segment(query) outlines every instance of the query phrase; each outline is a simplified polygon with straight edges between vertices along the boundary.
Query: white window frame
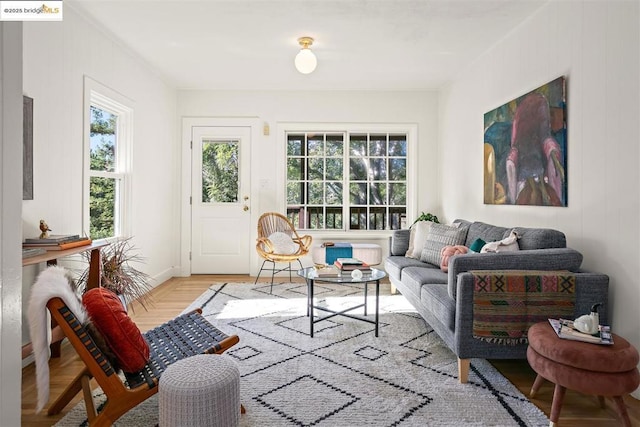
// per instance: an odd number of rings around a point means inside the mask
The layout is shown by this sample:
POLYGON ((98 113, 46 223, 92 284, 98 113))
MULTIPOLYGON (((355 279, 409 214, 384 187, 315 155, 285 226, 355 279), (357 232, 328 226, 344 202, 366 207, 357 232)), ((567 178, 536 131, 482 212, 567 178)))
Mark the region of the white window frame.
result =
POLYGON ((84 151, 83 196, 83 229, 88 234, 90 229, 90 178, 95 177, 111 178, 116 180, 116 212, 114 216, 114 238, 125 238, 131 236, 131 221, 130 216, 132 195, 131 190, 133 134, 133 123, 134 101, 90 78, 85 75, 84 82, 84 103, 83 132, 84 151), (117 138, 114 172, 94 171, 90 170, 90 141, 91 105, 118 116, 116 132, 117 138))
MULTIPOLYGON (((277 142, 278 152, 276 168, 277 172, 277 202, 281 212, 285 214, 287 207, 286 178, 287 144, 287 134, 308 132, 353 134, 364 133, 372 134, 381 133, 403 133, 407 135, 407 191, 406 196, 407 222, 411 220, 411 212, 414 212, 417 204, 417 166, 418 125, 414 123, 315 123, 293 122, 282 122, 277 124, 277 142)), ((349 217, 346 217, 341 230, 305 230, 306 234, 318 235, 324 238, 340 238, 346 235, 353 236, 360 235, 367 238, 385 237, 391 234, 391 230, 349 230, 349 217)))

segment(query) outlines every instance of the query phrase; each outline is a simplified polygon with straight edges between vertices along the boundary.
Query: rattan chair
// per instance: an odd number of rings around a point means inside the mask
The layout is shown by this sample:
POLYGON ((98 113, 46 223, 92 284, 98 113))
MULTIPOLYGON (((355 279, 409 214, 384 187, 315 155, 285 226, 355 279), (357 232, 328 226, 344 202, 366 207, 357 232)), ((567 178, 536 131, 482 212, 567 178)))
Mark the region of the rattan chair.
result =
POLYGON ((308 235, 300 236, 289 219, 285 216, 279 213, 273 212, 268 212, 261 215, 258 221, 257 227, 258 235, 256 249, 259 255, 263 258, 263 262, 254 284, 258 282, 259 277, 263 270, 271 271, 271 286, 270 291, 272 291, 274 277, 276 273, 289 271, 289 280, 292 280, 291 271, 291 263, 296 260, 303 269, 300 258, 308 253, 312 242, 312 237, 308 235), (277 253, 276 248, 269 238, 274 232, 281 232, 290 236, 296 246, 296 251, 292 253, 286 254, 277 253), (277 268, 277 263, 287 263, 287 267, 277 268), (264 268, 267 262, 271 263, 271 268, 264 268))
POLYGON ((202 316, 199 309, 178 317, 143 334, 150 348, 150 361, 140 372, 125 375, 124 380, 120 377, 84 327, 60 297, 49 299, 47 306, 53 318, 58 324, 86 366, 51 406, 48 410, 49 415, 57 414, 70 402, 77 393, 83 391, 89 424, 91 426, 109 426, 131 409, 158 392, 158 386, 160 377, 167 367, 176 361, 198 354, 220 354, 240 341, 237 335, 229 336, 217 329, 202 316), (106 403, 97 411, 94 403, 89 382, 93 377, 107 397, 106 403))

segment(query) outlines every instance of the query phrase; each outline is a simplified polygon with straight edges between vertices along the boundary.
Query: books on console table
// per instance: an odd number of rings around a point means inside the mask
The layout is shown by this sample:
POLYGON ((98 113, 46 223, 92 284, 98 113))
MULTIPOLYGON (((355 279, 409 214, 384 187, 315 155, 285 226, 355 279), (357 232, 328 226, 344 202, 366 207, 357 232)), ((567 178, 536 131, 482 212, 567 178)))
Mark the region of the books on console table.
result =
POLYGON ((572 320, 562 319, 548 319, 551 325, 559 338, 578 341, 602 345, 613 345, 613 339, 610 326, 604 325, 599 325, 599 333, 592 335, 581 332, 574 328, 572 320))
POLYGON ((42 248, 23 248, 22 251, 22 259, 29 258, 46 253, 46 249, 42 248))
POLYGON ((46 238, 26 238, 24 242, 26 244, 41 244, 39 245, 48 244, 56 244, 80 239, 80 236, 77 234, 61 234, 59 235, 50 235, 46 238))
POLYGON ((82 246, 89 245, 92 243, 92 240, 86 237, 78 238, 71 240, 64 241, 56 243, 23 243, 23 249, 32 248, 40 248, 44 249, 48 251, 57 251, 69 249, 82 246))

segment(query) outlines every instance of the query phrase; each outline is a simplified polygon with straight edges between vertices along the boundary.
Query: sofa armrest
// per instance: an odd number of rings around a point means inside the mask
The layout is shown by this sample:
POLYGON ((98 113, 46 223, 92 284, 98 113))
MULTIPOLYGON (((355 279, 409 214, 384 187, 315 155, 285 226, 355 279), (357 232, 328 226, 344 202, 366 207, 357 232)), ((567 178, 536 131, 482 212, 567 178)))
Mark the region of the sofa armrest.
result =
POLYGON ((448 295, 455 300, 457 296, 457 283, 459 274, 476 270, 562 270, 577 271, 581 265, 583 257, 581 253, 571 248, 555 248, 551 249, 541 249, 494 253, 470 253, 454 256, 449 259, 448 284, 448 295))
POLYGON ((390 255, 394 255, 405 256, 406 253, 409 247, 410 229, 402 229, 400 230, 394 230, 391 235, 389 239, 389 251, 390 255))
MULTIPOLYGON (((475 357, 491 357, 488 355, 477 355, 478 340, 473 337, 473 317, 474 283, 473 273, 461 273, 456 280, 457 290, 455 328, 455 352, 460 358, 475 357)), ((593 304, 602 303, 599 312, 601 324, 609 324, 608 295, 609 279, 607 275, 599 273, 575 272, 576 285, 574 319, 581 315, 589 313, 593 304)), ((558 317, 552 313, 549 313, 549 317, 558 317)))

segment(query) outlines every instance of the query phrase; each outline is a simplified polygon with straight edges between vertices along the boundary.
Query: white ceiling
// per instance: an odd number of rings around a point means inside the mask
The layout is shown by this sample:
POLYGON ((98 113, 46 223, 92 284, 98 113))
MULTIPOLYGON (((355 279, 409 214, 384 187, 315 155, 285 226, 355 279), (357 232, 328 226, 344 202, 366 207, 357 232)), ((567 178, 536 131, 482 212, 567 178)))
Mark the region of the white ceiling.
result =
POLYGON ((174 1, 162 0, 68 0, 64 2, 100 25, 150 64, 170 83, 180 89, 251 90, 401 90, 436 89, 455 77, 457 73, 530 16, 549 0, 199 0, 174 1), (297 38, 309 35, 316 40, 312 47, 318 59, 318 67, 312 74, 302 75, 295 70, 293 60, 299 49, 297 38))

